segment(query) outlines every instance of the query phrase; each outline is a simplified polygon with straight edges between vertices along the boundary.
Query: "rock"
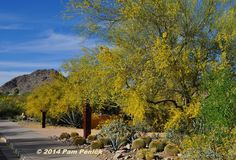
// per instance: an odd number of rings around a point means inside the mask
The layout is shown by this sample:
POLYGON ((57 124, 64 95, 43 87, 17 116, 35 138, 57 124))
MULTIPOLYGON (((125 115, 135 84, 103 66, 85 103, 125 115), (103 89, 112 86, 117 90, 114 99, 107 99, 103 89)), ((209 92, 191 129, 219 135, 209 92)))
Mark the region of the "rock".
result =
POLYGON ((179 153, 178 152, 177 156, 180 157, 183 155, 179 153))
POLYGON ((33 72, 30 74, 19 76, 7 82, 3 85, 0 88, 0 93, 7 94, 22 94, 30 92, 35 88, 41 85, 46 82, 52 81, 54 79, 53 76, 54 75, 59 75, 59 72, 55 71, 57 70, 51 69, 48 70, 46 69, 42 70, 37 70, 33 72))
POLYGON ((124 147, 129 150, 131 149, 131 144, 128 144, 124 147))
POLYGON ((123 157, 122 153, 118 152, 116 152, 113 158, 115 160, 123 157))
POLYGON ((126 156, 125 155, 124 160, 126 160, 132 158, 132 156, 130 155, 126 156))

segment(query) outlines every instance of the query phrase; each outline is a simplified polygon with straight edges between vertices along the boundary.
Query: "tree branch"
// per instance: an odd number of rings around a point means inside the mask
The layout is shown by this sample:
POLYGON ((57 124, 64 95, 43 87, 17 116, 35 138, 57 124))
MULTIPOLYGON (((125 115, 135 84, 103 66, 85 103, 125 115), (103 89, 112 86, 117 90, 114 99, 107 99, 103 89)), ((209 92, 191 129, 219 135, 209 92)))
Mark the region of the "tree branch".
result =
POLYGON ((147 100, 148 103, 151 103, 156 105, 157 104, 163 103, 170 102, 176 106, 174 107, 181 109, 182 112, 183 110, 183 106, 179 106, 175 100, 167 99, 163 99, 165 100, 155 101, 147 100))

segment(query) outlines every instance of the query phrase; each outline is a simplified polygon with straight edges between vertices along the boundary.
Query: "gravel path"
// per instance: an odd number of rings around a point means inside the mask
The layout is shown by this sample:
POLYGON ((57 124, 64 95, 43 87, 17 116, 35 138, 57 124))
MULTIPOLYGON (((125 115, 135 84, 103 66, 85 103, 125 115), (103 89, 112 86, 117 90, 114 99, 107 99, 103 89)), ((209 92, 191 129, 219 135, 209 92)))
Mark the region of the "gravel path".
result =
MULTIPOLYGON (((19 155, 20 159, 29 160, 98 160, 98 159, 95 155, 79 154, 80 150, 79 150, 72 146, 69 146, 65 144, 49 139, 47 135, 31 130, 33 129, 25 128, 21 127, 20 125, 15 122, 13 122, 5 120, 0 120, 0 136, 4 137, 7 143, 6 144, 11 147, 12 150, 18 155, 19 155), (66 152, 66 150, 69 151, 73 151, 73 153, 71 152, 66 152)), ((59 134, 57 130, 52 128, 50 132, 46 130, 43 130, 43 132, 48 132, 48 135, 52 135, 50 133, 59 134)))

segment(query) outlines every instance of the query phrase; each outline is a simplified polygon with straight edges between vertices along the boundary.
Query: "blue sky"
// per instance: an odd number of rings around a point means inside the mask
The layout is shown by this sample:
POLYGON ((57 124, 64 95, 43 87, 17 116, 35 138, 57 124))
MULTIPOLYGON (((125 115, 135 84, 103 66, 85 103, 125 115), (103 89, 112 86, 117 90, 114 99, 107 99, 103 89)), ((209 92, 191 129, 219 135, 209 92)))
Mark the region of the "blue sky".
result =
POLYGON ((96 38, 91 38, 89 39, 75 34, 73 28, 75 23, 81 21, 79 18, 75 21, 64 20, 62 14, 65 9, 65 5, 68 0, 0 0, 1 3, 0 8, 0 86, 16 76, 29 73, 37 69, 43 69, 52 68, 59 69, 61 64, 66 60, 71 58, 78 54, 82 54, 81 48, 86 47, 90 48, 96 46, 100 41, 96 38))

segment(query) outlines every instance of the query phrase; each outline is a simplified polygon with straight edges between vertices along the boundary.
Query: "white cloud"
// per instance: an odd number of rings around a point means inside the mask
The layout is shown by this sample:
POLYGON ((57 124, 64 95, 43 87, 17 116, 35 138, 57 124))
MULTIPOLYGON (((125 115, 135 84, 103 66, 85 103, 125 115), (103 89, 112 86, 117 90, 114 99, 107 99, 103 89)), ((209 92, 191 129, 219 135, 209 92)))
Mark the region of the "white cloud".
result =
POLYGON ((0 61, 0 66, 9 68, 13 67, 22 68, 30 68, 34 67, 41 68, 51 68, 49 67, 54 68, 56 67, 60 64, 58 63, 53 62, 45 63, 41 62, 43 63, 34 62, 36 63, 32 62, 23 62, 7 61, 0 61))
POLYGON ((0 24, 0 30, 25 30, 30 28, 23 27, 22 25, 18 24, 5 24, 7 25, 0 24))
POLYGON ((99 43, 94 39, 85 39, 84 37, 80 37, 75 35, 61 34, 53 32, 51 32, 45 36, 33 40, 20 43, 13 43, 5 45, 0 45, 0 49, 1 47, 0 53, 19 53, 17 52, 24 53, 42 53, 47 54, 58 53, 56 54, 63 53, 69 53, 67 54, 74 53, 72 54, 77 53, 82 50, 80 49, 83 47, 87 47, 91 48, 95 47, 99 43))
POLYGON ((15 14, 9 13, 5 13, 1 12, 0 15, 0 21, 20 21, 26 19, 21 16, 15 14))
POLYGON ((4 71, 0 71, 0 86, 7 82, 8 81, 18 76, 22 75, 29 74, 29 72, 25 72, 11 71, 13 72, 9 71, 10 72, 4 71))

